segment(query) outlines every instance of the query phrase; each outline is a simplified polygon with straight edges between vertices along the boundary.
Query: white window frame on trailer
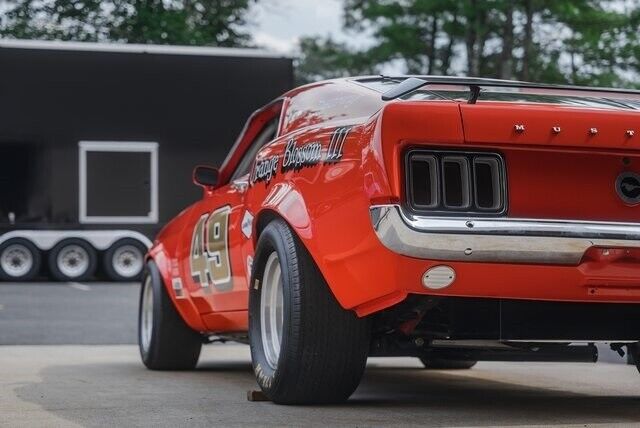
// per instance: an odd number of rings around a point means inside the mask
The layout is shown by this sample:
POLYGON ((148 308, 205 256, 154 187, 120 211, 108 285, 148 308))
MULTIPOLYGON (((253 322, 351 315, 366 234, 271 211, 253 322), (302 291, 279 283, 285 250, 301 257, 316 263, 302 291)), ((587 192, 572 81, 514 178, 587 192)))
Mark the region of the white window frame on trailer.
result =
POLYGON ((158 223, 158 143, 154 142, 119 141, 79 141, 79 222, 86 224, 113 223, 146 224, 158 223), (87 152, 137 152, 150 153, 150 213, 146 216, 91 216, 87 215, 87 152))

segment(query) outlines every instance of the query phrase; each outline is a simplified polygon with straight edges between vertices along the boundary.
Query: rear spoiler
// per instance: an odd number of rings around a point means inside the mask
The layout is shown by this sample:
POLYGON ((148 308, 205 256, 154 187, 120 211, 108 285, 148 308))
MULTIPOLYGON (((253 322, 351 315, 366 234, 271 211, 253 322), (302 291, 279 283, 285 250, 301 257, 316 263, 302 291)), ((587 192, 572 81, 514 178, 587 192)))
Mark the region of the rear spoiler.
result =
POLYGON ((468 86, 470 89, 470 95, 468 99, 468 104, 475 104, 483 87, 497 87, 531 89, 542 89, 576 91, 585 91, 601 93, 627 94, 640 96, 640 90, 594 87, 589 87, 566 85, 544 84, 528 82, 504 80, 498 79, 465 78, 438 76, 412 77, 397 77, 382 76, 374 78, 366 78, 358 81, 362 82, 385 79, 399 81, 399 84, 393 88, 383 93, 381 97, 383 101, 390 101, 410 93, 430 84, 460 86, 468 86))

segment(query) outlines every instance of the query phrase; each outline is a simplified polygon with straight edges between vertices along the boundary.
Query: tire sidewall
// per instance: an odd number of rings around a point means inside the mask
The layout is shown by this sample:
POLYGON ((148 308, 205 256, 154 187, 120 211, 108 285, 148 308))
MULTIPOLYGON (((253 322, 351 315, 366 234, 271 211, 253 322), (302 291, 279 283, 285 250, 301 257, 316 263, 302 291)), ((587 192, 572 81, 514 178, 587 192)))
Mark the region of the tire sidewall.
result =
POLYGON ((50 250, 48 258, 49 260, 49 269, 52 276, 59 281, 84 281, 91 278, 95 272, 97 267, 97 252, 93 246, 83 239, 73 238, 68 238, 59 242, 50 250), (83 248, 87 253, 89 260, 89 264, 87 269, 83 274, 76 277, 69 277, 58 269, 57 258, 60 251, 65 247, 70 245, 77 245, 83 248))
POLYGON ((27 281, 32 279, 39 273, 41 264, 41 254, 37 247, 30 241, 24 238, 11 238, 0 245, 0 257, 3 251, 8 247, 12 245, 21 245, 31 252, 33 264, 30 270, 24 275, 17 277, 11 275, 7 273, 0 267, 0 280, 5 281, 27 281))
POLYGON ((104 271, 109 278, 114 281, 136 281, 142 279, 146 268, 144 264, 142 270, 137 275, 130 277, 125 277, 117 273, 113 266, 112 260, 115 253, 120 247, 129 245, 137 248, 141 253, 143 259, 148 250, 140 241, 132 238, 124 238, 118 240, 111 245, 104 254, 103 259, 103 267, 104 271))
POLYGON ((161 313, 161 303, 160 274, 155 262, 151 261, 146 264, 142 274, 142 281, 140 289, 140 295, 138 309, 138 341, 141 358, 146 365, 152 357, 153 350, 157 339, 158 324, 161 313), (142 309, 146 278, 150 278, 150 286, 152 289, 153 298, 152 319, 152 326, 148 349, 145 350, 142 344, 142 309))
POLYGON ((295 334, 291 320, 292 278, 289 267, 292 262, 286 248, 285 242, 273 221, 263 231, 258 241, 256 254, 254 258, 249 297, 249 336, 253 368, 259 385, 267 394, 278 389, 278 380, 286 376, 288 355, 287 351, 290 346, 290 340, 295 334), (260 309, 263 276, 267 259, 274 251, 277 253, 282 274, 283 300, 283 325, 281 349, 276 370, 271 368, 267 362, 262 342, 260 309))
POLYGON ((151 334, 150 335, 148 348, 145 350, 142 345, 142 334, 141 323, 144 286, 140 287, 140 294, 138 316, 138 341, 141 358, 147 368, 155 370, 191 370, 196 366, 200 354, 202 343, 202 337, 200 333, 190 328, 177 311, 168 291, 159 269, 153 261, 148 261, 143 276, 143 282, 149 278, 153 297, 151 334))

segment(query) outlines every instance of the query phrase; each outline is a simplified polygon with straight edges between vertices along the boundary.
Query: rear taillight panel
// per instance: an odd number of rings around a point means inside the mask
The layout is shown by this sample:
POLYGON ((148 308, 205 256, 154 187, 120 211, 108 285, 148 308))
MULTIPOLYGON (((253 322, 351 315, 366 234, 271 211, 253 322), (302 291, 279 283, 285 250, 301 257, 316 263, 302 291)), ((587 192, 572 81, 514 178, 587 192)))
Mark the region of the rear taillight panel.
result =
POLYGON ((507 203, 507 191, 505 167, 503 157, 496 153, 441 151, 413 149, 406 154, 405 163, 406 179, 405 183, 407 204, 409 209, 416 212, 432 213, 441 215, 467 213, 482 215, 500 215, 506 213, 507 203))

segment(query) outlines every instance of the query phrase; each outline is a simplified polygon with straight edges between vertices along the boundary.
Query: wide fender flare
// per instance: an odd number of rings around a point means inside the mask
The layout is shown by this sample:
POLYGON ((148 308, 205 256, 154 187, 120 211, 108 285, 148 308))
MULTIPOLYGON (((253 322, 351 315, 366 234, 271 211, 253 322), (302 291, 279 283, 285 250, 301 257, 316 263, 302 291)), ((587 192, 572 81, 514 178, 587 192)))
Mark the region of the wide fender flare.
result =
POLYGON ((305 242, 305 246, 309 250, 308 245, 314 246, 311 240, 313 236, 312 224, 305 199, 302 194, 295 186, 292 182, 281 182, 274 185, 269 192, 259 208, 254 225, 254 246, 257 245, 257 241, 260 234, 266 225, 274 218, 281 218, 287 222, 301 240, 305 242))
POLYGON ((181 281, 177 264, 172 266, 171 259, 162 244, 158 244, 151 248, 146 258, 146 262, 153 261, 157 268, 164 286, 174 305, 181 317, 190 328, 197 331, 206 331, 206 327, 202 321, 198 309, 193 303, 190 298, 177 298, 174 288, 176 285, 174 281, 180 281, 180 286, 184 286, 181 281))
MULTIPOLYGON (((318 211, 319 204, 315 204, 304 197, 302 192, 291 182, 282 182, 274 185, 263 202, 258 208, 253 233, 255 249, 260 234, 269 222, 276 218, 284 220, 292 229, 314 261, 329 286, 332 293, 341 306, 346 309, 354 309, 359 313, 357 306, 379 296, 366 293, 358 293, 355 289, 357 279, 353 277, 354 270, 349 266, 352 262, 358 265, 355 270, 364 269, 366 264, 370 263, 368 255, 370 249, 380 247, 374 235, 370 232, 370 239, 363 240, 361 245, 357 245, 344 253, 336 253, 332 256, 327 257, 326 241, 334 238, 323 235, 324 243, 323 248, 319 235, 320 229, 312 214, 318 211), (351 284, 351 287, 344 287, 345 282, 351 284)), ((327 227, 328 218, 324 218, 324 228, 327 227)), ((401 300, 401 296, 395 296, 394 300, 401 300)), ((394 290, 382 292, 383 295, 394 290)))

